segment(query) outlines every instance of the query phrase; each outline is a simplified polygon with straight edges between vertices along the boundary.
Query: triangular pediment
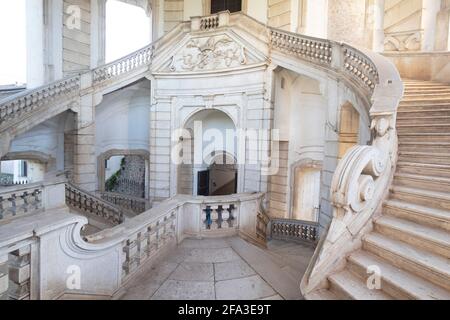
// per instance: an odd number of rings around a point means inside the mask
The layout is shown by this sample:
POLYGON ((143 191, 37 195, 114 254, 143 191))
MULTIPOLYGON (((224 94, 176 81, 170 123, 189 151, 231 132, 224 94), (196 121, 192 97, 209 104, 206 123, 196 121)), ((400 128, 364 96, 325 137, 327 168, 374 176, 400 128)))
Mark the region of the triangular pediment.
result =
POLYGON ((189 34, 179 43, 173 46, 172 50, 164 50, 169 53, 160 64, 154 68, 154 73, 198 73, 216 71, 233 70, 267 62, 267 58, 231 31, 222 31, 217 33, 197 34, 189 34))

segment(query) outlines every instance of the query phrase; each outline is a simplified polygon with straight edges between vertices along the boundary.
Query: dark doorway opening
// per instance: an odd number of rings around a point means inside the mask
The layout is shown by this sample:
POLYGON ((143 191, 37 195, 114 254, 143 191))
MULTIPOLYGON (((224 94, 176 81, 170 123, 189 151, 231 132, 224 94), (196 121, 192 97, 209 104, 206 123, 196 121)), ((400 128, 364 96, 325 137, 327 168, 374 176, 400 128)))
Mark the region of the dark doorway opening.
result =
POLYGON ((231 12, 238 12, 242 10, 242 0, 211 0, 211 14, 217 13, 223 11, 229 10, 231 12))

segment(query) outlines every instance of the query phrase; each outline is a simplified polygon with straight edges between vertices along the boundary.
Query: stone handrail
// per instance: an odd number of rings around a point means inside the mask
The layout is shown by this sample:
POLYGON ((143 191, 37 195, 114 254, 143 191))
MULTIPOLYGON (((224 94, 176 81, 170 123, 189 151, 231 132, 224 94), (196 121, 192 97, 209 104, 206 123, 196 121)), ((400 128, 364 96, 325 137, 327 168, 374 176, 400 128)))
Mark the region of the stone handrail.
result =
POLYGON ((270 239, 287 240, 316 243, 319 237, 319 227, 318 223, 297 220, 287 219, 279 219, 275 218, 270 221, 270 239))
POLYGON ((124 219, 123 213, 120 209, 109 202, 95 196, 83 190, 68 182, 65 187, 65 199, 67 206, 76 210, 87 214, 96 216, 106 220, 114 225, 117 225, 123 223, 124 219))
POLYGON ((74 76, 50 83, 32 90, 27 90, 0 100, 0 126, 3 126, 6 122, 19 117, 25 114, 27 114, 51 102, 53 103, 61 100, 62 99, 69 99, 78 95, 81 87, 80 75, 74 76))
POLYGON ((111 79, 131 72, 143 66, 148 66, 152 60, 153 54, 153 44, 151 44, 130 54, 105 65, 99 67, 93 70, 93 83, 97 84, 103 81, 106 81, 111 79))
POLYGON ((346 255, 359 246, 361 238, 370 227, 370 222, 378 212, 383 200, 387 195, 393 176, 397 153, 397 134, 395 129, 397 110, 400 101, 403 96, 403 84, 399 74, 394 65, 382 56, 364 49, 357 49, 345 44, 339 44, 338 63, 332 63, 335 67, 339 67, 343 74, 358 88, 362 89, 359 94, 366 95, 371 104, 369 113, 371 121, 372 140, 369 146, 356 146, 350 149, 339 163, 333 176, 331 190, 331 198, 333 209, 333 218, 327 233, 322 235, 323 239, 318 247, 314 258, 310 264, 309 272, 304 276, 301 287, 304 295, 323 286, 328 276, 343 266, 346 255))
POLYGON ((140 214, 150 209, 151 205, 149 201, 143 198, 138 198, 123 194, 110 192, 98 192, 100 198, 114 204, 119 207, 132 212, 135 214, 140 214))
MULTIPOLYGON (((95 235, 84 238, 79 234, 88 221, 86 217, 67 213, 52 214, 44 212, 38 217, 25 217, 12 221, 7 228, 0 229, 0 258, 4 257, 6 253, 23 246, 24 241, 34 241, 39 243, 39 250, 31 250, 31 271, 40 267, 40 281, 32 281, 27 288, 33 288, 32 299, 53 299, 64 293, 72 293, 104 295, 110 296, 120 288, 146 262, 157 258, 188 237, 220 237, 227 235, 238 234, 247 239, 256 240, 256 215, 264 194, 242 194, 221 197, 201 197, 177 196, 163 202, 157 207, 151 209, 110 229, 104 230, 95 235), (207 229, 204 214, 205 207, 230 207, 235 221, 227 228, 207 229), (81 288, 67 288, 67 277, 75 266, 81 275, 81 288)), ((0 282, 3 273, 1 268, 4 261, 0 259, 0 282)), ((9 296, 15 288, 6 286, 9 296)))
POLYGON ((371 95, 379 81, 379 72, 377 67, 372 59, 373 55, 364 50, 358 49, 350 45, 329 40, 311 37, 274 28, 270 28, 270 40, 271 48, 306 61, 336 72, 344 78, 348 78, 354 84, 362 89, 364 95, 371 95))
POLYGON ((64 194, 64 188, 65 178, 53 178, 48 181, 23 185, 17 185, 5 187, 0 187, 0 222, 3 220, 41 212, 45 210, 51 210, 57 208, 65 207, 64 199, 60 196, 64 194))

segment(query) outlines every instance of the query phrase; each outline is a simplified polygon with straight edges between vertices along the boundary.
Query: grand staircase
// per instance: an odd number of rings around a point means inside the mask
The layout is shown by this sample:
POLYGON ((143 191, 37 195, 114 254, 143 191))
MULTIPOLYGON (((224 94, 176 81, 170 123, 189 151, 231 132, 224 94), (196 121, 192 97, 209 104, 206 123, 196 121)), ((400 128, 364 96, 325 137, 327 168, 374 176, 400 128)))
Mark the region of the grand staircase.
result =
POLYGON ((398 110, 397 125, 399 141, 398 163, 389 198, 383 205, 382 215, 375 220, 373 230, 363 238, 361 249, 349 255, 345 269, 328 277, 330 289, 313 292, 308 299, 356 299, 360 300, 379 299, 450 299, 450 115, 450 85, 431 82, 415 81, 405 81, 405 95, 398 110), (368 280, 372 283, 374 274, 373 270, 378 270, 381 280, 381 289, 369 289, 368 280))

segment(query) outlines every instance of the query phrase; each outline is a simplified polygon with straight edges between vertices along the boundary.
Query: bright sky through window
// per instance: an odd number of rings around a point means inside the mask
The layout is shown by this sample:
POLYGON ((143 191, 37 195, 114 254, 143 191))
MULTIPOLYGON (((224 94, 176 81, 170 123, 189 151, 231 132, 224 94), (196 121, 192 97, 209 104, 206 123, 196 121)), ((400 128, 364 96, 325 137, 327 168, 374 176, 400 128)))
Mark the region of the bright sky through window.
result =
MULTIPOLYGON (((2 50, 0 50, 0 85, 19 83, 19 84, 26 83, 26 0, 0 0, 0 40, 2 44, 2 50)), ((142 8, 124 3, 114 0, 107 0, 106 27, 106 62, 112 61, 128 54, 148 44, 151 38, 150 33, 150 19, 142 8)))
POLYGON ((106 10, 106 61, 109 62, 124 56, 149 44, 151 36, 150 35, 150 20, 143 9, 138 7, 114 0, 108 0, 106 10))
POLYGON ((17 83, 21 84, 26 82, 26 21, 25 0, 0 0, 0 41, 2 44, 2 48, 0 51, 0 85, 11 84, 17 83))

